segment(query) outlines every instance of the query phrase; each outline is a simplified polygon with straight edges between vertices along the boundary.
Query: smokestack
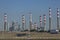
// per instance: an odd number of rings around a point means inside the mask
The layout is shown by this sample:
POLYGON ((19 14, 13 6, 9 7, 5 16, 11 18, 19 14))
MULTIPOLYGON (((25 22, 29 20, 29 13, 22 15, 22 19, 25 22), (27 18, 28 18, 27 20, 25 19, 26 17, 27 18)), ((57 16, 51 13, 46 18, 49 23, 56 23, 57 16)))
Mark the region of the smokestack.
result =
POLYGON ((57 30, 59 30, 59 9, 57 7, 57 30))
POLYGON ((25 17, 26 16, 22 15, 22 28, 24 32, 26 26, 25 23, 25 17))
POLYGON ((46 15, 44 13, 43 17, 44 15, 43 19, 44 31, 46 31, 46 15))
POLYGON ((33 14, 29 13, 30 16, 29 17, 30 21, 29 19, 30 27, 29 27, 31 31, 32 29, 32 15, 33 14))
POLYGON ((42 27, 42 17, 40 15, 40 29, 43 30, 42 27))
POLYGON ((49 8, 49 32, 51 29, 51 8, 49 8))
POLYGON ((42 17, 40 15, 40 27, 42 27, 42 17))
POLYGON ((7 25, 7 15, 8 14, 4 13, 4 31, 6 31, 7 25))

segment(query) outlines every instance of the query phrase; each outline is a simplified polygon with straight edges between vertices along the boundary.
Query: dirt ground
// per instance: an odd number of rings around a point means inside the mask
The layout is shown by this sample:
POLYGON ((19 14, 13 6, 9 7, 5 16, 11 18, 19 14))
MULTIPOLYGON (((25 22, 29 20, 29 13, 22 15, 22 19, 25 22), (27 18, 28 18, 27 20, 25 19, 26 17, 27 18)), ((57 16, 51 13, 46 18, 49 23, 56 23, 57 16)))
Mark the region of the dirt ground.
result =
POLYGON ((22 39, 27 40, 32 39, 36 40, 37 39, 47 39, 45 40, 50 39, 60 39, 60 33, 58 34, 52 34, 45 32, 0 32, 0 39, 2 40, 2 39, 6 40, 4 39, 9 40, 7 39, 12 40, 18 40, 22 39), (27 34, 24 36, 19 36, 18 38, 17 34, 27 34))

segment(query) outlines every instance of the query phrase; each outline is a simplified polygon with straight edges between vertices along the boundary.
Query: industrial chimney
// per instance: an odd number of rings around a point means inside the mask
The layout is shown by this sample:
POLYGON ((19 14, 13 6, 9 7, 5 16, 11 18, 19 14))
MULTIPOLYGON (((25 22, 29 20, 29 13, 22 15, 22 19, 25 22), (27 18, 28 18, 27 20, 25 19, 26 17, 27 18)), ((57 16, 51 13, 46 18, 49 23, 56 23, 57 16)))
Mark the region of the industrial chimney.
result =
POLYGON ((42 16, 40 16, 40 31, 43 31, 44 29, 42 25, 42 16))
POLYGON ((51 29, 51 8, 49 8, 49 33, 51 29))
POLYGON ((57 7, 57 30, 59 30, 59 9, 57 7))
POLYGON ((43 17, 43 21, 44 31, 46 31, 46 15, 44 13, 43 17))

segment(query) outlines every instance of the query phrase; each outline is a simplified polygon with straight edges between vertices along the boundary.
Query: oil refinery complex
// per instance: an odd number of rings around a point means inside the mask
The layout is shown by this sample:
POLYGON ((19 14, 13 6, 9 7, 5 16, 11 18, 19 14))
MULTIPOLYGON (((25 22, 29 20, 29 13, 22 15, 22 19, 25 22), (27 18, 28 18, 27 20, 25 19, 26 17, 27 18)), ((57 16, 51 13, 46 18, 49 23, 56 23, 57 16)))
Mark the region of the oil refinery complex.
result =
MULTIPOLYGON (((27 23, 25 16, 26 15, 22 15, 22 23, 21 27, 22 25, 22 30, 21 30, 20 26, 21 25, 17 23, 19 22, 12 22, 10 27, 8 27, 8 23, 7 18, 8 20, 7 15, 7 13, 4 13, 4 31, 37 31, 41 31, 39 32, 44 31, 42 32, 46 31, 46 23, 47 25, 46 21, 47 23, 46 18, 46 14, 43 14, 43 20, 41 14, 39 17, 40 19, 39 18, 40 22, 39 20, 40 24, 39 28, 36 22, 33 23, 32 20, 32 13, 30 11, 29 16, 29 29, 26 29, 26 21, 27 23)), ((49 32, 53 29, 50 28, 52 28, 51 24, 52 25, 51 19, 52 21, 51 13, 52 15, 51 10, 51 8, 49 8, 49 28, 48 32, 49 32)), ((57 15, 56 19, 57 17, 57 22, 56 20, 57 24, 57 29, 55 30, 59 31, 59 9, 57 7, 57 14, 55 15, 57 15)))
POLYGON ((59 9, 57 7, 57 9, 56 13, 57 11, 56 15, 57 15, 56 19, 58 19, 56 21, 57 25, 56 23, 57 27, 56 25, 57 28, 56 29, 52 29, 52 18, 51 14, 52 16, 51 9, 50 7, 49 10, 49 27, 48 25, 49 29, 50 30, 46 30, 46 29, 47 20, 46 17, 47 19, 46 14, 43 14, 43 18, 40 14, 39 19, 39 27, 37 23, 38 22, 34 22, 33 24, 32 17, 32 13, 30 11, 29 16, 29 23, 28 27, 30 28, 26 29, 27 28, 27 24, 25 23, 27 23, 25 15, 22 15, 21 18, 21 24, 17 23, 19 22, 12 21, 12 23, 11 24, 7 24, 10 23, 6 20, 8 19, 7 13, 4 13, 4 31, 0 31, 0 35, 2 39, 5 38, 3 39, 9 38, 13 38, 11 39, 15 38, 13 39, 17 38, 20 39, 20 38, 24 39, 23 38, 31 39, 35 38, 33 39, 43 39, 41 38, 45 39, 46 36, 46 39, 50 39, 48 38, 52 39, 50 38, 54 39, 57 38, 55 39, 60 39, 59 36, 60 38, 60 32, 59 19, 60 18, 59 15, 59 9), (10 26, 9 27, 9 25, 10 25, 10 26), (52 34, 53 34, 53 35, 52 36, 52 34), (57 37, 56 38, 56 36, 57 36, 57 37))

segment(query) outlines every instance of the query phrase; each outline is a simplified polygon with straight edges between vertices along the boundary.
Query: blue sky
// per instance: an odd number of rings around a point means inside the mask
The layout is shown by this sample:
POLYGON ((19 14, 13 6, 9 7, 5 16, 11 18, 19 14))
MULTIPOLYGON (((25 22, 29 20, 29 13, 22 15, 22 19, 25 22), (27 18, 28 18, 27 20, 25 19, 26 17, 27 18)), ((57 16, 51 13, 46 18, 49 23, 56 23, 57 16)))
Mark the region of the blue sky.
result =
POLYGON ((47 30, 48 28, 49 23, 48 25, 49 21, 48 23, 49 19, 48 21, 49 17, 48 19, 49 15, 49 11, 48 13, 49 10, 49 7, 51 7, 52 11, 52 28, 56 28, 56 11, 57 9, 55 8, 59 8, 60 10, 60 0, 0 0, 0 30, 3 30, 3 24, 4 26, 3 22, 4 20, 3 19, 4 13, 7 13, 8 17, 8 22, 11 23, 12 21, 16 21, 20 23, 21 25, 21 16, 24 14, 26 17, 26 22, 27 20, 26 24, 28 24, 27 26, 27 28, 29 24, 28 25, 29 22, 29 12, 31 12, 33 16, 33 23, 36 22, 37 22, 38 26, 39 24, 39 16, 41 15, 43 18, 43 14, 46 14, 47 19, 46 17, 47 20, 46 23, 47 21, 46 26, 47 30))

